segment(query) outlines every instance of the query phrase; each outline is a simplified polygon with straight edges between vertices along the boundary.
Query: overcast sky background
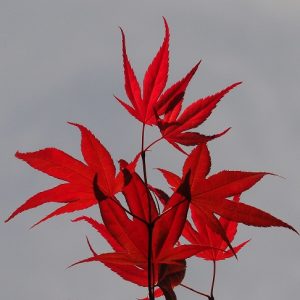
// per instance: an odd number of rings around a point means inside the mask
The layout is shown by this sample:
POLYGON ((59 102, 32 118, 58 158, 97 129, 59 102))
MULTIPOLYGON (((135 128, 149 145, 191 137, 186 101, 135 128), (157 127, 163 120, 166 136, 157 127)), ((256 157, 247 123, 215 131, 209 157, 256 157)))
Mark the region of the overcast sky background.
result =
MULTIPOLYGON (((139 78, 142 78, 147 66, 160 45, 164 34, 162 15, 167 18, 171 32, 169 85, 182 77, 199 59, 203 61, 186 94, 186 104, 216 91, 234 82, 242 80, 243 84, 227 95, 209 120, 199 130, 205 133, 214 133, 230 126, 232 130, 225 136, 210 144, 214 172, 224 169, 274 172, 287 178, 268 177, 244 195, 243 201, 264 209, 300 229, 300 186, 299 182, 300 154, 299 124, 300 106, 300 2, 289 0, 282 1, 272 0, 247 1, 231 0, 214 1, 194 0, 178 1, 154 0, 150 1, 56 0, 0 0, 0 95, 0 127, 1 145, 0 168, 1 191, 0 228, 1 243, 0 258, 0 298, 7 300, 54 300, 135 299, 146 294, 146 290, 124 281, 101 264, 93 263, 65 270, 69 264, 91 255, 84 239, 87 234, 99 252, 109 249, 88 225, 70 223, 71 215, 56 218, 32 230, 27 229, 56 206, 49 205, 23 214, 8 224, 2 224, 8 215, 32 195, 55 185, 57 181, 32 169, 14 157, 15 150, 32 151, 49 146, 54 146, 80 158, 80 137, 78 132, 65 122, 72 121, 82 123, 91 129, 111 152, 116 160, 120 158, 130 159, 139 149, 140 125, 128 115, 113 98, 113 93, 124 98, 120 35, 118 26, 122 26, 127 36, 128 54, 139 78)), ((293 299, 300 294, 300 238, 290 231, 278 228, 266 229, 251 228, 241 225, 237 242, 252 238, 251 243, 240 252, 239 261, 231 260, 219 264, 215 293, 217 300, 272 300, 293 299)), ((150 168, 161 166, 179 172, 183 157, 167 145, 163 144, 153 150, 148 159, 150 168)), ((211 265, 194 259, 189 261, 189 268, 184 283, 202 291, 209 291, 211 265)), ((187 300, 200 298, 181 288, 176 288, 178 298, 187 300)), ((161 177, 153 171, 150 178, 153 183, 165 187, 161 177)), ((94 208, 86 212, 97 217, 98 211, 94 208)))

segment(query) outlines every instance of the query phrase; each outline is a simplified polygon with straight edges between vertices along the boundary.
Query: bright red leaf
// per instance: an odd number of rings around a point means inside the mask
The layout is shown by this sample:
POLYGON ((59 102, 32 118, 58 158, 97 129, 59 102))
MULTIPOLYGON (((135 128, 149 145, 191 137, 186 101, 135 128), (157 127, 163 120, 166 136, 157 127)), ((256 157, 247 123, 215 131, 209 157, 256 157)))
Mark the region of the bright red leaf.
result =
MULTIPOLYGON (((141 88, 128 58, 124 31, 121 28, 125 89, 130 105, 116 97, 123 107, 135 118, 143 123, 141 150, 130 164, 123 160, 119 161, 120 172, 117 172, 110 153, 88 129, 80 124, 70 123, 81 131, 81 149, 83 162, 56 148, 46 148, 38 151, 25 153, 17 152, 16 157, 24 161, 32 167, 63 182, 52 188, 38 193, 30 198, 10 215, 6 222, 25 211, 50 202, 59 203, 59 207, 36 224, 58 215, 85 209, 95 204, 100 207, 101 223, 87 216, 79 217, 73 221, 87 221, 109 243, 113 252, 98 254, 86 239, 93 256, 73 264, 96 261, 101 262, 124 279, 138 285, 148 287, 149 297, 153 300, 162 295, 168 300, 177 300, 173 288, 181 283, 185 275, 186 259, 195 255, 215 262, 235 255, 248 241, 235 247, 231 245, 237 230, 238 223, 260 227, 280 226, 296 231, 292 226, 264 211, 239 201, 239 195, 248 190, 269 173, 261 172, 230 171, 225 170, 210 176, 211 160, 207 142, 226 133, 228 129, 220 133, 208 136, 192 131, 206 121, 223 97, 241 82, 234 83, 214 94, 197 100, 182 111, 184 97, 188 86, 199 66, 200 61, 180 80, 166 89, 169 69, 169 26, 164 18, 165 31, 163 43, 145 72, 141 88), (159 169, 169 184, 173 192, 170 197, 163 191, 149 184, 147 177, 146 154, 152 145, 164 139, 187 156, 180 176, 163 169, 159 169), (145 125, 158 126, 162 136, 145 147, 145 125), (142 158, 143 179, 135 172, 137 161, 142 158), (188 156, 181 146, 196 146, 188 156), (192 244, 182 245, 179 241, 182 234, 192 244), (194 226, 187 220, 190 208, 194 226), (122 202, 117 197, 117 193, 122 193, 122 202), (156 203, 153 197, 160 200, 162 204, 156 203)), ((210 295, 198 292, 203 296, 213 300, 214 278, 210 295)))
POLYGON ((16 157, 24 161, 34 168, 55 178, 65 181, 64 183, 45 191, 38 193, 30 198, 22 205, 13 212, 6 222, 13 218, 20 213, 43 204, 53 202, 62 204, 63 205, 51 213, 34 225, 36 225, 48 219, 61 214, 69 213, 87 208, 97 203, 93 190, 93 180, 96 173, 100 179, 99 186, 106 197, 111 197, 122 190, 124 183, 124 179, 123 172, 119 172, 117 175, 113 161, 108 151, 101 143, 88 129, 81 125, 73 123, 69 123, 80 129, 82 138, 81 143, 81 149, 85 164, 64 152, 55 148, 47 148, 34 152, 29 152, 25 153, 17 152, 16 157))
POLYGON ((141 89, 130 63, 127 54, 124 31, 121 29, 122 37, 123 63, 125 82, 125 90, 132 106, 129 105, 117 97, 116 98, 128 112, 144 124, 153 125, 156 121, 154 109, 165 86, 168 78, 169 58, 169 26, 164 18, 165 30, 165 36, 162 45, 146 71, 143 82, 143 95, 141 95, 141 89))
POLYGON ((218 92, 213 95, 197 100, 190 105, 180 114, 182 106, 182 99, 176 103, 172 110, 165 114, 164 118, 157 121, 162 135, 167 141, 177 149, 184 153, 186 152, 177 144, 188 146, 195 146, 204 143, 221 136, 226 133, 229 129, 217 134, 211 136, 207 136, 196 132, 187 131, 194 128, 195 128, 202 124, 210 115, 221 99, 231 90, 242 82, 237 82, 218 92))
MULTIPOLYGON (((211 230, 211 228, 205 223, 203 218, 199 215, 197 207, 194 206, 191 211, 192 218, 196 229, 195 229, 188 220, 183 231, 183 235, 191 244, 210 245, 212 248, 198 253, 196 256, 209 260, 216 261, 226 259, 231 257, 235 254, 228 248, 228 244, 224 241, 220 235, 211 230)), ((231 244, 236 234, 238 223, 236 222, 230 221, 220 216, 219 222, 224 230, 229 241, 231 244)), ((249 240, 242 243, 237 246, 233 247, 234 253, 238 253, 243 246, 249 242, 249 240)), ((236 195, 232 201, 239 202, 240 197, 236 195)))
POLYGON ((115 252, 109 253, 97 254, 93 251, 93 256, 77 263, 99 261, 103 263, 125 279, 144 286, 148 284, 147 280, 148 272, 148 250, 149 228, 153 228, 152 235, 152 258, 154 277, 154 285, 158 285, 162 289, 164 294, 173 295, 173 287, 179 284, 183 278, 185 270, 185 265, 184 260, 200 251, 208 249, 208 246, 202 245, 185 245, 175 246, 182 232, 184 226, 189 205, 189 197, 188 176, 183 181, 170 198, 161 215, 157 212, 154 201, 140 177, 134 173, 130 182, 124 190, 124 194, 133 218, 131 219, 126 213, 121 204, 116 198, 103 201, 100 198, 99 205, 104 225, 100 224, 88 217, 82 217, 75 220, 84 220, 91 224, 111 245, 115 252), (148 213, 140 203, 147 203, 149 195, 151 198, 152 214, 153 222, 149 224, 148 213))
MULTIPOLYGON (((225 218, 228 220, 253 226, 263 227, 278 226, 285 227, 297 232, 293 227, 268 213, 247 204, 231 201, 226 198, 239 195, 249 189, 269 173, 261 172, 222 171, 214 175, 207 177, 211 165, 209 152, 206 144, 199 144, 191 153, 187 158, 183 167, 183 177, 187 172, 191 172, 190 182, 191 194, 191 204, 197 212, 198 217, 214 232, 222 237, 222 238, 232 250, 230 242, 222 225, 215 214, 225 218)), ((163 170, 161 172, 173 187, 179 177, 169 171, 163 170)))
POLYGON ((186 153, 179 145, 194 146, 208 141, 218 137, 226 133, 228 129, 218 134, 208 136, 195 132, 190 132, 189 130, 197 127, 203 123, 209 116, 220 100, 232 89, 241 83, 239 82, 231 85, 213 95, 197 100, 185 109, 179 117, 184 96, 187 86, 197 70, 200 62, 196 64, 186 76, 174 84, 163 93, 168 77, 169 59, 169 29, 166 21, 164 18, 165 28, 165 37, 160 49, 149 66, 145 74, 143 84, 143 96, 141 93, 141 89, 127 55, 125 39, 125 34, 121 28, 122 38, 123 62, 126 94, 131 103, 131 106, 122 100, 116 97, 116 98, 129 113, 144 124, 153 125, 157 125, 161 131, 162 137, 181 152, 186 153))

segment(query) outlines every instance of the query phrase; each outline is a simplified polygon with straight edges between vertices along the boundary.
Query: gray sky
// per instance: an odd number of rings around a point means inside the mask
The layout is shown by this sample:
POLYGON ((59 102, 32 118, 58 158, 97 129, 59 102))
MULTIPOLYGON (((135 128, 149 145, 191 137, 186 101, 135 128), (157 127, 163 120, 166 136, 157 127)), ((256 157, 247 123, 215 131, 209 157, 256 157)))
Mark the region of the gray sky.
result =
MULTIPOLYGON (((109 249, 86 224, 71 224, 71 214, 54 219, 32 230, 27 230, 31 225, 55 207, 50 205, 22 214, 7 225, 2 222, 11 212, 33 194, 55 185, 56 181, 36 171, 14 158, 15 150, 32 151, 49 146, 54 146, 80 158, 80 136, 66 121, 74 121, 84 124, 91 129, 108 148, 116 160, 122 157, 130 159, 139 147, 139 124, 128 116, 113 98, 113 93, 124 98, 119 25, 126 31, 128 52, 139 79, 143 76, 145 69, 160 45, 164 33, 162 15, 167 18, 171 31, 171 55, 169 84, 181 78, 199 59, 203 61, 188 90, 186 104, 220 89, 233 82, 243 80, 243 84, 225 98, 207 123, 199 130, 210 134, 232 125, 232 129, 226 136, 210 144, 213 160, 213 172, 224 169, 274 172, 287 178, 268 177, 245 194, 243 200, 275 215, 300 229, 299 175, 300 161, 299 117, 300 41, 300 5, 298 1, 261 0, 249 1, 228 0, 218 1, 189 0, 185 1, 145 0, 110 1, 94 0, 32 0, 22 1, 0 0, 1 78, 0 119, 1 151, 0 164, 1 192, 0 229, 1 239, 0 272, 1 300, 50 300, 135 299, 144 295, 146 291, 126 282, 100 264, 88 264, 66 270, 67 265, 90 255, 85 239, 87 233, 98 251, 109 249)), ((219 264, 215 293, 218 300, 291 299, 300 293, 299 237, 285 229, 260 229, 241 226, 237 242, 251 238, 251 243, 240 252, 239 261, 232 260, 219 264)), ((209 290, 210 265, 197 260, 190 260, 188 273, 184 282, 199 290, 209 290)), ((149 155, 149 167, 160 166, 179 172, 182 158, 177 152, 171 153, 168 145, 162 144, 149 155)), ((178 298, 187 300, 199 297, 178 287, 178 298)), ((153 171, 151 178, 153 183, 163 186, 161 178, 153 171)), ((95 208, 87 212, 96 217, 98 212, 95 208)))

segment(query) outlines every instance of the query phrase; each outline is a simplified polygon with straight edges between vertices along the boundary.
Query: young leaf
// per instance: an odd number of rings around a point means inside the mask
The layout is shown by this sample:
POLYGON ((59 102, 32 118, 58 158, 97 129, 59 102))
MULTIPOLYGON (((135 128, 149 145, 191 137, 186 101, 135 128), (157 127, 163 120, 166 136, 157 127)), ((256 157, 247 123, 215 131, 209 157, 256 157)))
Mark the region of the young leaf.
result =
POLYGON ((132 105, 132 107, 117 97, 116 98, 123 107, 132 115, 141 122, 152 126, 156 121, 154 108, 166 84, 168 76, 169 60, 169 26, 164 18, 165 30, 165 36, 162 45, 146 71, 143 82, 143 98, 141 95, 141 89, 129 61, 127 54, 125 40, 125 34, 121 28, 122 38, 122 42, 123 62, 125 82, 125 91, 132 105))
POLYGON ((221 136, 226 133, 229 129, 217 134, 210 136, 206 136, 196 132, 190 132, 189 130, 197 127, 203 123, 210 115, 220 100, 230 91, 242 82, 237 82, 218 92, 213 95, 200 99, 189 105, 179 116, 181 109, 182 101, 179 101, 173 108, 174 112, 173 114, 169 113, 164 116, 166 117, 157 121, 163 138, 180 151, 184 152, 178 144, 189 146, 195 146, 204 143, 221 136))

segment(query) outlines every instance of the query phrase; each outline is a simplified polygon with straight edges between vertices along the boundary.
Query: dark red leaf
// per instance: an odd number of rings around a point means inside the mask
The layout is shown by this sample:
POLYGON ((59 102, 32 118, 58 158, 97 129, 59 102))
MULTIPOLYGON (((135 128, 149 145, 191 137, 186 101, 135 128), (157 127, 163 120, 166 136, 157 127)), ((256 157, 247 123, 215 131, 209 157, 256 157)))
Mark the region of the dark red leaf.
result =
POLYGON ((172 248, 178 240, 183 230, 190 202, 189 174, 187 174, 182 183, 173 194, 170 198, 163 210, 162 215, 155 224, 153 231, 153 251, 157 257, 164 256, 172 248))
POLYGON ((123 190, 123 193, 126 199, 129 208, 132 213, 138 216, 145 221, 149 222, 149 202, 151 206, 151 219, 155 219, 158 215, 157 209, 151 194, 145 184, 142 180, 137 173, 134 173, 130 182, 123 190), (148 201, 150 197, 150 202, 148 201))
POLYGON ((108 199, 104 201, 99 202, 101 215, 104 223, 107 229, 117 242, 132 255, 136 255, 137 259, 146 259, 147 255, 147 239, 144 238, 148 233, 146 225, 138 220, 133 221, 129 219, 122 207, 118 203, 112 199, 108 199))

